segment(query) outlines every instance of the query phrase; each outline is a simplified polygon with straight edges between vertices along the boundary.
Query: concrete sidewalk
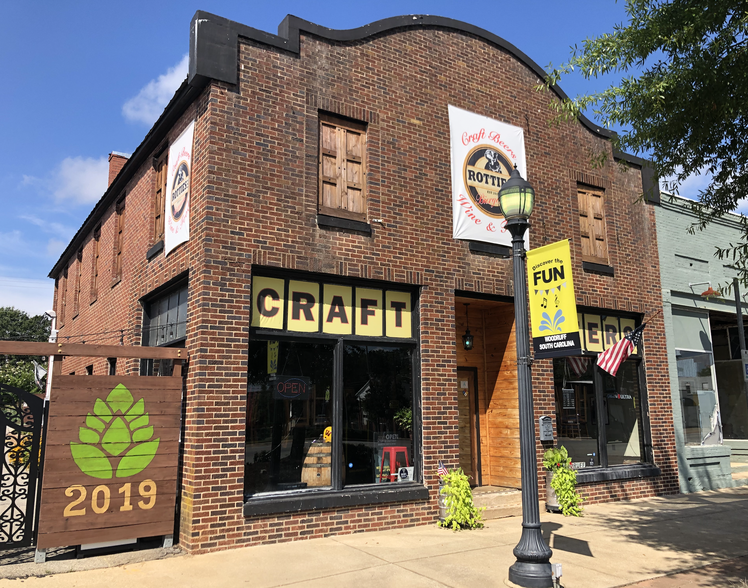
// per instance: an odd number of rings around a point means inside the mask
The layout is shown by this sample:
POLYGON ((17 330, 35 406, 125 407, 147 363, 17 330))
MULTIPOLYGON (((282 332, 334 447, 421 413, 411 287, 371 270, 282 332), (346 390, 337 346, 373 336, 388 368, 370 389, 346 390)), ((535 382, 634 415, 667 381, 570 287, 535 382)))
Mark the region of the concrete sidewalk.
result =
MULTIPOLYGON (((521 518, 513 517, 488 521, 485 530, 458 533, 438 528, 434 525, 239 549, 194 556, 177 556, 161 550, 79 560, 5 566, 0 571, 0 587, 111 587, 166 588, 171 586, 208 588, 245 585, 260 588, 299 586, 326 588, 385 586, 476 588, 502 587, 513 559, 512 550, 519 538, 521 518), (114 566, 72 572, 76 567, 114 566), (164 559, 142 561, 152 556, 164 559)), ((726 490, 586 507, 583 518, 567 518, 552 514, 542 514, 544 534, 554 551, 552 561, 563 564, 562 585, 567 588, 603 588, 628 585, 648 580, 641 588, 737 586, 742 574, 748 567, 748 487, 726 490)))

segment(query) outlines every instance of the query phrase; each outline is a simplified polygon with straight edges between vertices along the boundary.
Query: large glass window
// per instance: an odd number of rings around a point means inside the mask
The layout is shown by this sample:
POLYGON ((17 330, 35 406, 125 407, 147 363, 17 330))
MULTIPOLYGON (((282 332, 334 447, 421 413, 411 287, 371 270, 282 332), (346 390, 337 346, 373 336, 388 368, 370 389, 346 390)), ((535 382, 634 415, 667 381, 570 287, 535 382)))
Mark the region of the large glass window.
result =
POLYGON ((557 426, 559 444, 565 446, 576 467, 593 467, 599 465, 598 436, 598 427, 593 377, 593 361, 586 357, 571 358, 554 360, 557 426))
POLYGON ((638 381, 637 365, 636 361, 627 361, 621 365, 615 377, 601 371, 603 377, 604 395, 604 401, 606 420, 607 461, 609 466, 641 462, 642 458, 643 429, 642 429, 640 393, 638 381))
MULTIPOLYGON (((401 468, 413 468, 412 425, 412 398, 411 349, 404 347, 394 346, 350 344, 345 346, 344 363, 344 409, 343 432, 344 482, 347 486, 361 484, 386 483, 398 481, 401 468)), ((408 478, 412 478, 412 469, 408 478)))
POLYGON ((576 469, 600 466, 604 467, 641 462, 644 454, 642 449, 644 436, 641 415, 641 403, 638 379, 638 359, 629 359, 621 365, 615 378, 597 368, 594 357, 569 357, 554 359, 555 398, 558 445, 566 447, 576 469))
POLYGON ((331 439, 333 366, 334 344, 297 341, 252 341, 250 346, 247 417, 245 492, 249 496, 265 492, 274 492, 312 488, 330 488, 332 484, 332 446, 331 439))
MULTIPOLYGON (((188 285, 177 286, 177 287, 162 295, 151 299, 143 304, 144 310, 144 316, 142 338, 142 346, 149 346, 185 347, 187 327, 188 295, 188 285)), ((152 375, 171 376, 173 372, 173 360, 163 360, 143 359, 141 363, 141 375, 152 375)))
POLYGON ((713 368, 712 354, 708 352, 699 352, 676 350, 676 354, 678 373, 678 383, 685 441, 688 444, 702 444, 713 438, 713 442, 719 442, 719 435, 714 435, 715 428, 719 428, 719 405, 714 388, 713 368))
POLYGON ((308 498, 310 502, 329 500, 324 491, 340 492, 346 489, 366 497, 366 488, 400 495, 397 489, 384 490, 380 484, 399 484, 404 494, 421 491, 406 483, 421 480, 417 468, 418 443, 413 429, 418 426, 416 387, 417 330, 415 326, 415 292, 368 281, 350 281, 332 277, 321 282, 318 277, 296 272, 253 276, 248 367, 247 424, 245 466, 245 513, 253 508, 273 508, 261 497, 285 493, 287 499, 278 502, 281 506, 297 499, 291 494, 317 494, 308 498))

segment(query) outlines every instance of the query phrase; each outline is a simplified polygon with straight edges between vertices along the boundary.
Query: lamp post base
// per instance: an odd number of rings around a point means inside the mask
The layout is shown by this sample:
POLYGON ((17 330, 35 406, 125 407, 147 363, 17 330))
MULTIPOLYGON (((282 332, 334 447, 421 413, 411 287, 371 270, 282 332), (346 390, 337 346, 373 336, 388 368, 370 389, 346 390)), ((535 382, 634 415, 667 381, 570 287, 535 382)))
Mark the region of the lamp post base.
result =
POLYGON ((509 568, 508 581, 524 588, 552 588, 553 584, 552 571, 550 560, 552 552, 543 539, 540 523, 523 523, 522 535, 518 544, 513 551, 517 561, 509 568))
POLYGON ((522 562, 517 561, 509 569, 508 578, 511 583, 522 588, 552 588, 553 584, 551 563, 522 562))

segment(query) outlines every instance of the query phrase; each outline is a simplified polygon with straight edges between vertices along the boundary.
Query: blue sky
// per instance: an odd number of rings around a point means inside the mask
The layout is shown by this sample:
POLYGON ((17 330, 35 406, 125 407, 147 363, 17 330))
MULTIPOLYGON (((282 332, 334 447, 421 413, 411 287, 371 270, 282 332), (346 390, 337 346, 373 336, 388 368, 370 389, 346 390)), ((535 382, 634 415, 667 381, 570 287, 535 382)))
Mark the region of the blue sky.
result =
MULTIPOLYGON (((569 58, 571 46, 592 35, 608 31, 626 18, 622 1, 604 0, 565 2, 530 0, 519 3, 490 2, 474 3, 405 0, 353 3, 334 0, 270 2, 188 2, 18 2, 5 4, 0 29, 0 69, 5 79, 0 97, 0 306, 13 306, 37 315, 52 306, 53 283, 46 276, 107 185, 107 155, 113 151, 133 153, 186 74, 190 19, 199 8, 274 34, 285 15, 291 14, 337 30, 355 28, 383 18, 405 14, 431 14, 449 17, 480 26, 512 43, 543 67, 569 58)), ((571 76, 560 83, 569 96, 604 87, 605 81, 588 82, 571 76)))

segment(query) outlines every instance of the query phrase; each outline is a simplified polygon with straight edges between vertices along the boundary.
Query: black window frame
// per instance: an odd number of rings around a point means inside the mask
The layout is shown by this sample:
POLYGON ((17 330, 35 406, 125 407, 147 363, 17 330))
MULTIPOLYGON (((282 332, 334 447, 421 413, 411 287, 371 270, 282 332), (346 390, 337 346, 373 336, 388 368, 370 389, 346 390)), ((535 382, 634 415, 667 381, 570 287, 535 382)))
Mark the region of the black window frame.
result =
MULTIPOLYGON (((606 411, 604 378, 607 374, 597 366, 597 353, 585 351, 584 356, 592 358, 592 382, 595 400, 595 409, 598 426, 597 448, 599 459, 599 465, 577 469, 577 483, 586 483, 637 478, 660 476, 661 471, 654 462, 648 399, 644 363, 644 349, 642 341, 639 345, 638 353, 630 355, 626 362, 635 362, 636 375, 639 392, 639 417, 641 421, 643 437, 641 444, 642 453, 639 463, 610 465, 607 450, 607 416, 606 411)), ((556 423, 556 434, 553 445, 558 446, 562 445, 558 431, 558 412, 553 416, 556 423)), ((566 357, 560 357, 553 360, 566 361, 566 357)), ((556 384, 554 375, 554 396, 556 384)), ((620 373, 614 379, 620 378, 620 373)))
MULTIPOLYGON (((190 301, 189 282, 187 275, 180 275, 141 299, 142 317, 141 346, 185 348, 187 336, 186 332, 189 319, 189 305, 190 301), (150 324, 153 319, 152 307, 163 300, 169 298, 175 293, 185 292, 185 334, 154 345, 151 340, 150 333, 153 329, 150 324)), ((170 376, 173 369, 173 360, 166 360, 140 359, 140 375, 155 375, 170 376)), ((178 303, 177 311, 180 305, 178 303)))
POLYGON ((244 495, 243 515, 247 517, 298 512, 328 508, 342 508, 359 505, 422 500, 429 500, 429 490, 424 481, 423 470, 423 449, 419 311, 420 288, 416 286, 375 280, 349 279, 330 275, 264 268, 253 271, 252 277, 269 277, 366 288, 378 288, 411 292, 412 336, 408 338, 376 337, 315 333, 290 332, 286 330, 266 329, 249 326, 248 348, 253 342, 273 340, 316 342, 334 342, 333 378, 332 401, 333 405, 332 422, 333 431, 343 431, 343 357, 345 344, 396 345, 412 348, 411 363, 413 426, 412 434, 414 473, 412 482, 399 482, 395 484, 373 484, 346 486, 342 484, 343 442, 342 435, 333 435, 331 489, 288 491, 250 496, 244 495))

